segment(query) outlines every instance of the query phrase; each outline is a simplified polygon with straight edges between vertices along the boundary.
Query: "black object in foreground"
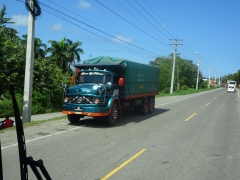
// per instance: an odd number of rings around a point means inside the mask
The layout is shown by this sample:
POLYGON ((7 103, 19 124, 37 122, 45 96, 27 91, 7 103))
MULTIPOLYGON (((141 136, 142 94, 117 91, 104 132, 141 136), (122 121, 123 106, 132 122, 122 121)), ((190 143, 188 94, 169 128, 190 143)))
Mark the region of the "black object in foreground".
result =
POLYGON ((37 161, 33 160, 34 159, 30 156, 31 157, 26 157, 26 148, 25 139, 22 121, 20 115, 17 102, 15 96, 14 90, 14 86, 12 85, 10 85, 10 92, 12 99, 13 106, 15 119, 16 126, 16 130, 18 143, 19 154, 20 168, 21 176, 21 180, 28 180, 28 171, 27 167, 29 164, 31 168, 38 180, 42 180, 43 179, 37 168, 38 166, 44 176, 47 180, 51 180, 51 178, 48 173, 45 167, 44 166, 43 162, 41 159, 37 161))
POLYGON ((3 172, 2 163, 2 159, 1 146, 1 140, 0 142, 0 180, 3 180, 3 172))

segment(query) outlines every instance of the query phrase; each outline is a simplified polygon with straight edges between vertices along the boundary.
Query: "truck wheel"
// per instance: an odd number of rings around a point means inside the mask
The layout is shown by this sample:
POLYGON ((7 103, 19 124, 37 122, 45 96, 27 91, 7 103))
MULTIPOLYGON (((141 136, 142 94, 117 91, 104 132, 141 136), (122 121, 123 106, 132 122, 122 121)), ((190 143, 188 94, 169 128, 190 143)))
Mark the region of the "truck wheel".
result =
POLYGON ((72 123, 75 123, 79 121, 81 117, 81 115, 75 114, 68 114, 67 116, 69 121, 72 123))
POLYGON ((152 112, 154 108, 154 102, 152 97, 151 96, 148 100, 148 113, 152 113, 152 112))
POLYGON ((149 99, 145 98, 142 100, 141 109, 141 113, 142 115, 146 115, 148 112, 148 100, 149 99))
POLYGON ((116 124, 118 117, 119 111, 118 107, 116 103, 113 103, 112 106, 111 112, 107 117, 106 121, 109 126, 114 126, 116 124))

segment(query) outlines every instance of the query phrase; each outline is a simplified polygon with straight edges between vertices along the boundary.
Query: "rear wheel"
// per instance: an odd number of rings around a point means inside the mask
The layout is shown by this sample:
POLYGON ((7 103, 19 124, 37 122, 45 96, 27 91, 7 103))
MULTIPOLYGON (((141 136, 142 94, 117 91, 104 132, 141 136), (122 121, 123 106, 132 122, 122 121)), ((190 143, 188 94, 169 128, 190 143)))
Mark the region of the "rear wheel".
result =
POLYGON ((146 115, 148 112, 148 99, 146 98, 145 97, 142 101, 141 107, 140 110, 141 108, 141 113, 142 115, 146 115))
POLYGON ((69 121, 72 123, 75 123, 79 121, 82 116, 78 114, 68 114, 67 116, 69 121))
POLYGON ((116 123, 118 118, 119 112, 119 111, 118 107, 116 103, 113 103, 112 105, 111 112, 107 117, 106 121, 109 126, 114 126, 116 123))
POLYGON ((148 100, 148 113, 152 113, 152 112, 154 108, 154 101, 152 97, 151 96, 148 100))

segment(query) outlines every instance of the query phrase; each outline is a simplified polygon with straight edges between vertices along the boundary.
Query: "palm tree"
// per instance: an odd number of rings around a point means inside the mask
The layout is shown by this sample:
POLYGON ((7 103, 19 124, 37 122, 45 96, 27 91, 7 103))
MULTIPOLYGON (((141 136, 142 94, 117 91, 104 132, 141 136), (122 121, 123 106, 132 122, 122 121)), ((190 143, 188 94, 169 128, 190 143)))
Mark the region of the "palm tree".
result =
MULTIPOLYGON (((47 45, 43 43, 42 44, 42 40, 38 38, 34 38, 34 58, 45 58, 47 53, 47 45)), ((27 42, 27 35, 22 35, 23 38, 21 42, 21 46, 25 49, 26 52, 27 42)))
POLYGON ((41 39, 37 38, 35 38, 34 41, 34 57, 37 58, 41 58, 41 59, 46 57, 47 51, 47 45, 43 43, 42 43, 41 39))
POLYGON ((0 26, 3 26, 5 24, 14 24, 14 22, 9 21, 13 18, 4 18, 4 16, 6 13, 5 14, 6 8, 6 7, 4 4, 0 12, 0 26))
POLYGON ((68 39, 66 40, 68 48, 67 52, 68 62, 68 70, 70 70, 70 65, 71 65, 76 62, 80 62, 81 61, 80 54, 82 54, 85 52, 80 48, 78 47, 83 44, 81 43, 83 42, 78 41, 73 43, 71 40, 68 39))
POLYGON ((48 41, 51 45, 52 46, 47 49, 47 52, 51 53, 50 58, 57 64, 59 68, 63 69, 64 72, 68 71, 67 70, 67 55, 66 57, 67 51, 67 46, 65 42, 66 40, 65 36, 61 41, 57 42, 58 41, 50 40, 48 41))
POLYGON ((47 52, 51 53, 51 59, 53 59, 55 61, 59 68, 63 69, 63 72, 68 72, 70 69, 70 65, 74 63, 75 61, 80 62, 80 52, 82 55, 83 51, 83 50, 77 46, 80 46, 82 43, 78 41, 76 42, 72 42, 71 40, 67 39, 64 37, 61 41, 57 42, 58 41, 50 40, 48 41, 51 45, 52 46, 47 49, 47 52))
POLYGON ((71 40, 67 39, 66 41, 68 45, 68 53, 69 61, 71 64, 75 63, 75 59, 78 63, 79 61, 80 63, 81 59, 79 54, 83 54, 84 52, 81 48, 77 47, 82 45, 82 42, 78 41, 73 43, 71 40))

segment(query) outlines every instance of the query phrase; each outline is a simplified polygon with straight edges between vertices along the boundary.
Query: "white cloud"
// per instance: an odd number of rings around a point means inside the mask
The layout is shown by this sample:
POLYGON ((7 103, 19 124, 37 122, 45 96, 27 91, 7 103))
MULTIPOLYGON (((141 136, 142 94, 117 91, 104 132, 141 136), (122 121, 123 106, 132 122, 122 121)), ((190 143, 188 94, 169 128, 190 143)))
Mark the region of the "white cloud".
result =
POLYGON ((122 42, 132 43, 133 41, 133 39, 131 38, 125 37, 120 35, 116 35, 115 38, 112 38, 112 42, 113 41, 117 43, 124 43, 122 42))
POLYGON ((51 25, 50 29, 54 31, 63 31, 64 29, 62 25, 63 24, 58 23, 56 24, 51 25))
POLYGON ((28 26, 28 16, 20 15, 14 15, 11 17, 13 22, 15 22, 15 25, 24 26, 28 26))
POLYGON ((78 3, 78 6, 81 8, 86 9, 90 9, 91 8, 91 4, 84 0, 80 0, 78 3))

